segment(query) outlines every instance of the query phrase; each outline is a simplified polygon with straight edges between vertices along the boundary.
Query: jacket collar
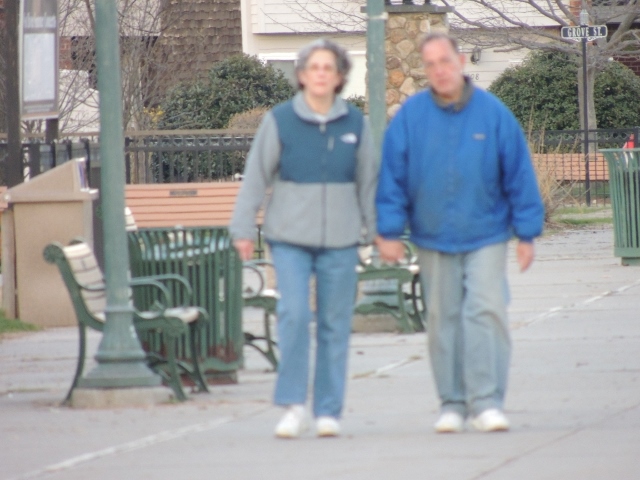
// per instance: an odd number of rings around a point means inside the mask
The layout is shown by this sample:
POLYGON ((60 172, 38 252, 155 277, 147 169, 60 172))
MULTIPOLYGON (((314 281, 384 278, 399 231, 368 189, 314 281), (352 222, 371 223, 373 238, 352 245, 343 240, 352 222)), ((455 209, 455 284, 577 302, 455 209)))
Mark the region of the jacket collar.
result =
MULTIPOLYGON (((321 123, 317 114, 309 107, 304 99, 303 91, 298 91, 293 99, 293 106, 294 112, 302 119, 314 123, 321 123)), ((348 113, 348 108, 346 102, 340 97, 336 95, 334 102, 330 110, 325 117, 325 122, 329 122, 345 115, 348 113)))
POLYGON ((453 103, 444 100, 440 97, 432 90, 430 88, 430 91, 435 102, 440 108, 447 109, 453 109, 454 112, 458 112, 462 110, 468 103, 472 96, 474 87, 470 77, 465 75, 464 78, 465 83, 462 94, 461 98, 457 102, 453 103))

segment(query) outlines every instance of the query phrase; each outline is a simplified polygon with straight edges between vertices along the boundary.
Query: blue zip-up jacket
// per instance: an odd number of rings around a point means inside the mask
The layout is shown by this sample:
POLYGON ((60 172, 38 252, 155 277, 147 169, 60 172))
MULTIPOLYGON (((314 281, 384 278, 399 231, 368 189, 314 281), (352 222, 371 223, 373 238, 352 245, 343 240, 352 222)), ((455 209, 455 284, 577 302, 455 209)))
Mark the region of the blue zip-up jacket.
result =
POLYGON ((544 211, 528 147, 522 130, 512 113, 493 94, 472 86, 467 79, 464 102, 457 105, 442 105, 430 90, 419 93, 408 99, 390 123, 385 134, 380 174, 376 200, 378 233, 386 239, 397 239, 410 227, 410 240, 419 247, 449 253, 461 253, 475 250, 484 246, 508 240, 514 235, 523 241, 530 242, 543 231, 544 211))
POLYGON ((229 230, 234 239, 255 239, 256 215, 269 189, 264 221, 263 231, 267 240, 312 247, 342 248, 362 242, 369 243, 375 235, 375 213, 374 200, 377 182, 378 166, 372 154, 372 141, 368 125, 361 112, 338 97, 326 117, 319 117, 307 106, 302 93, 298 93, 292 100, 279 105, 266 114, 256 134, 247 161, 243 183, 235 207, 229 230))

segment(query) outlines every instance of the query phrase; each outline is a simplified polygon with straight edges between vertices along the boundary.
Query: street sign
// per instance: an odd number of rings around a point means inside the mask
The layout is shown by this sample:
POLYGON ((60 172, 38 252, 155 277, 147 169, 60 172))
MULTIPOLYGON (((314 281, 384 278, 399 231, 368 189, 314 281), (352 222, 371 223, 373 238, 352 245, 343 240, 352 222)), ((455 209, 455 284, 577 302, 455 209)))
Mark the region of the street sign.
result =
POLYGON ((58 59, 59 46, 58 41, 58 0, 21 0, 21 21, 22 27, 20 44, 21 48, 20 58, 21 66, 21 114, 23 119, 45 119, 58 118, 58 82, 59 78, 58 59))
POLYGON ((596 25, 594 26, 579 26, 561 27, 561 38, 579 41, 585 39, 589 42, 598 38, 606 38, 608 31, 607 25, 596 25))

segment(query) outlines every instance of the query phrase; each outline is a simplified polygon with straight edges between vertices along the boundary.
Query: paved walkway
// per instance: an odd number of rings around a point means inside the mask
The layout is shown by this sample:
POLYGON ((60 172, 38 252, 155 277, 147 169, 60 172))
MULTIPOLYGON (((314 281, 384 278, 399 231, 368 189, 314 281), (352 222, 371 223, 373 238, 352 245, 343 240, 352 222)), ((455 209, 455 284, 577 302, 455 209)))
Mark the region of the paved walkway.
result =
MULTIPOLYGON (((241 372, 239 384, 213 387, 210 394, 197 394, 191 402, 135 409, 75 410, 59 406, 73 373, 77 338, 73 328, 56 329, 4 338, 0 344, 0 479, 173 479, 177 478, 241 480, 336 479, 452 480, 640 479, 640 267, 622 267, 612 255, 612 230, 608 227, 557 234, 538 241, 537 261, 528 274, 517 274, 513 256, 509 263, 513 302, 510 309, 514 349, 507 412, 513 427, 510 433, 437 435, 430 428, 438 410, 422 334, 360 333, 353 336, 347 406, 343 423, 344 435, 337 439, 318 439, 310 435, 295 441, 273 439, 272 430, 281 412, 269 403, 274 377, 265 361, 247 349, 247 368, 241 372)), ((99 337, 91 335, 91 346, 95 349, 99 337)))

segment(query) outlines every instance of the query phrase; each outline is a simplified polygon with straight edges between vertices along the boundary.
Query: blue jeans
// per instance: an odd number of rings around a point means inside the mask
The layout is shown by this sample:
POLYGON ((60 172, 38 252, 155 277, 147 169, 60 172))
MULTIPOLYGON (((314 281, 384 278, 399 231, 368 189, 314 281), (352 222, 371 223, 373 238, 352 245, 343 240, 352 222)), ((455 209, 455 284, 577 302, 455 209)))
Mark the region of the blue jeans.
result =
POLYGON ((511 347, 506 311, 508 292, 506 276, 506 243, 499 243, 461 254, 447 254, 435 251, 419 249, 418 256, 424 293, 427 303, 427 324, 429 353, 442 411, 456 411, 465 417, 469 415, 474 416, 489 408, 502 409, 506 390, 511 347))
POLYGON ((316 340, 317 344, 313 388, 313 412, 315 416, 327 416, 340 417, 344 402, 349 341, 357 282, 356 266, 357 262, 357 250, 356 246, 345 248, 311 248, 273 241, 270 245, 277 276, 277 287, 281 296, 277 305, 277 325, 280 359, 273 403, 283 406, 306 403, 309 377, 310 325, 312 314, 309 303, 309 281, 314 273, 316 278, 316 340))

